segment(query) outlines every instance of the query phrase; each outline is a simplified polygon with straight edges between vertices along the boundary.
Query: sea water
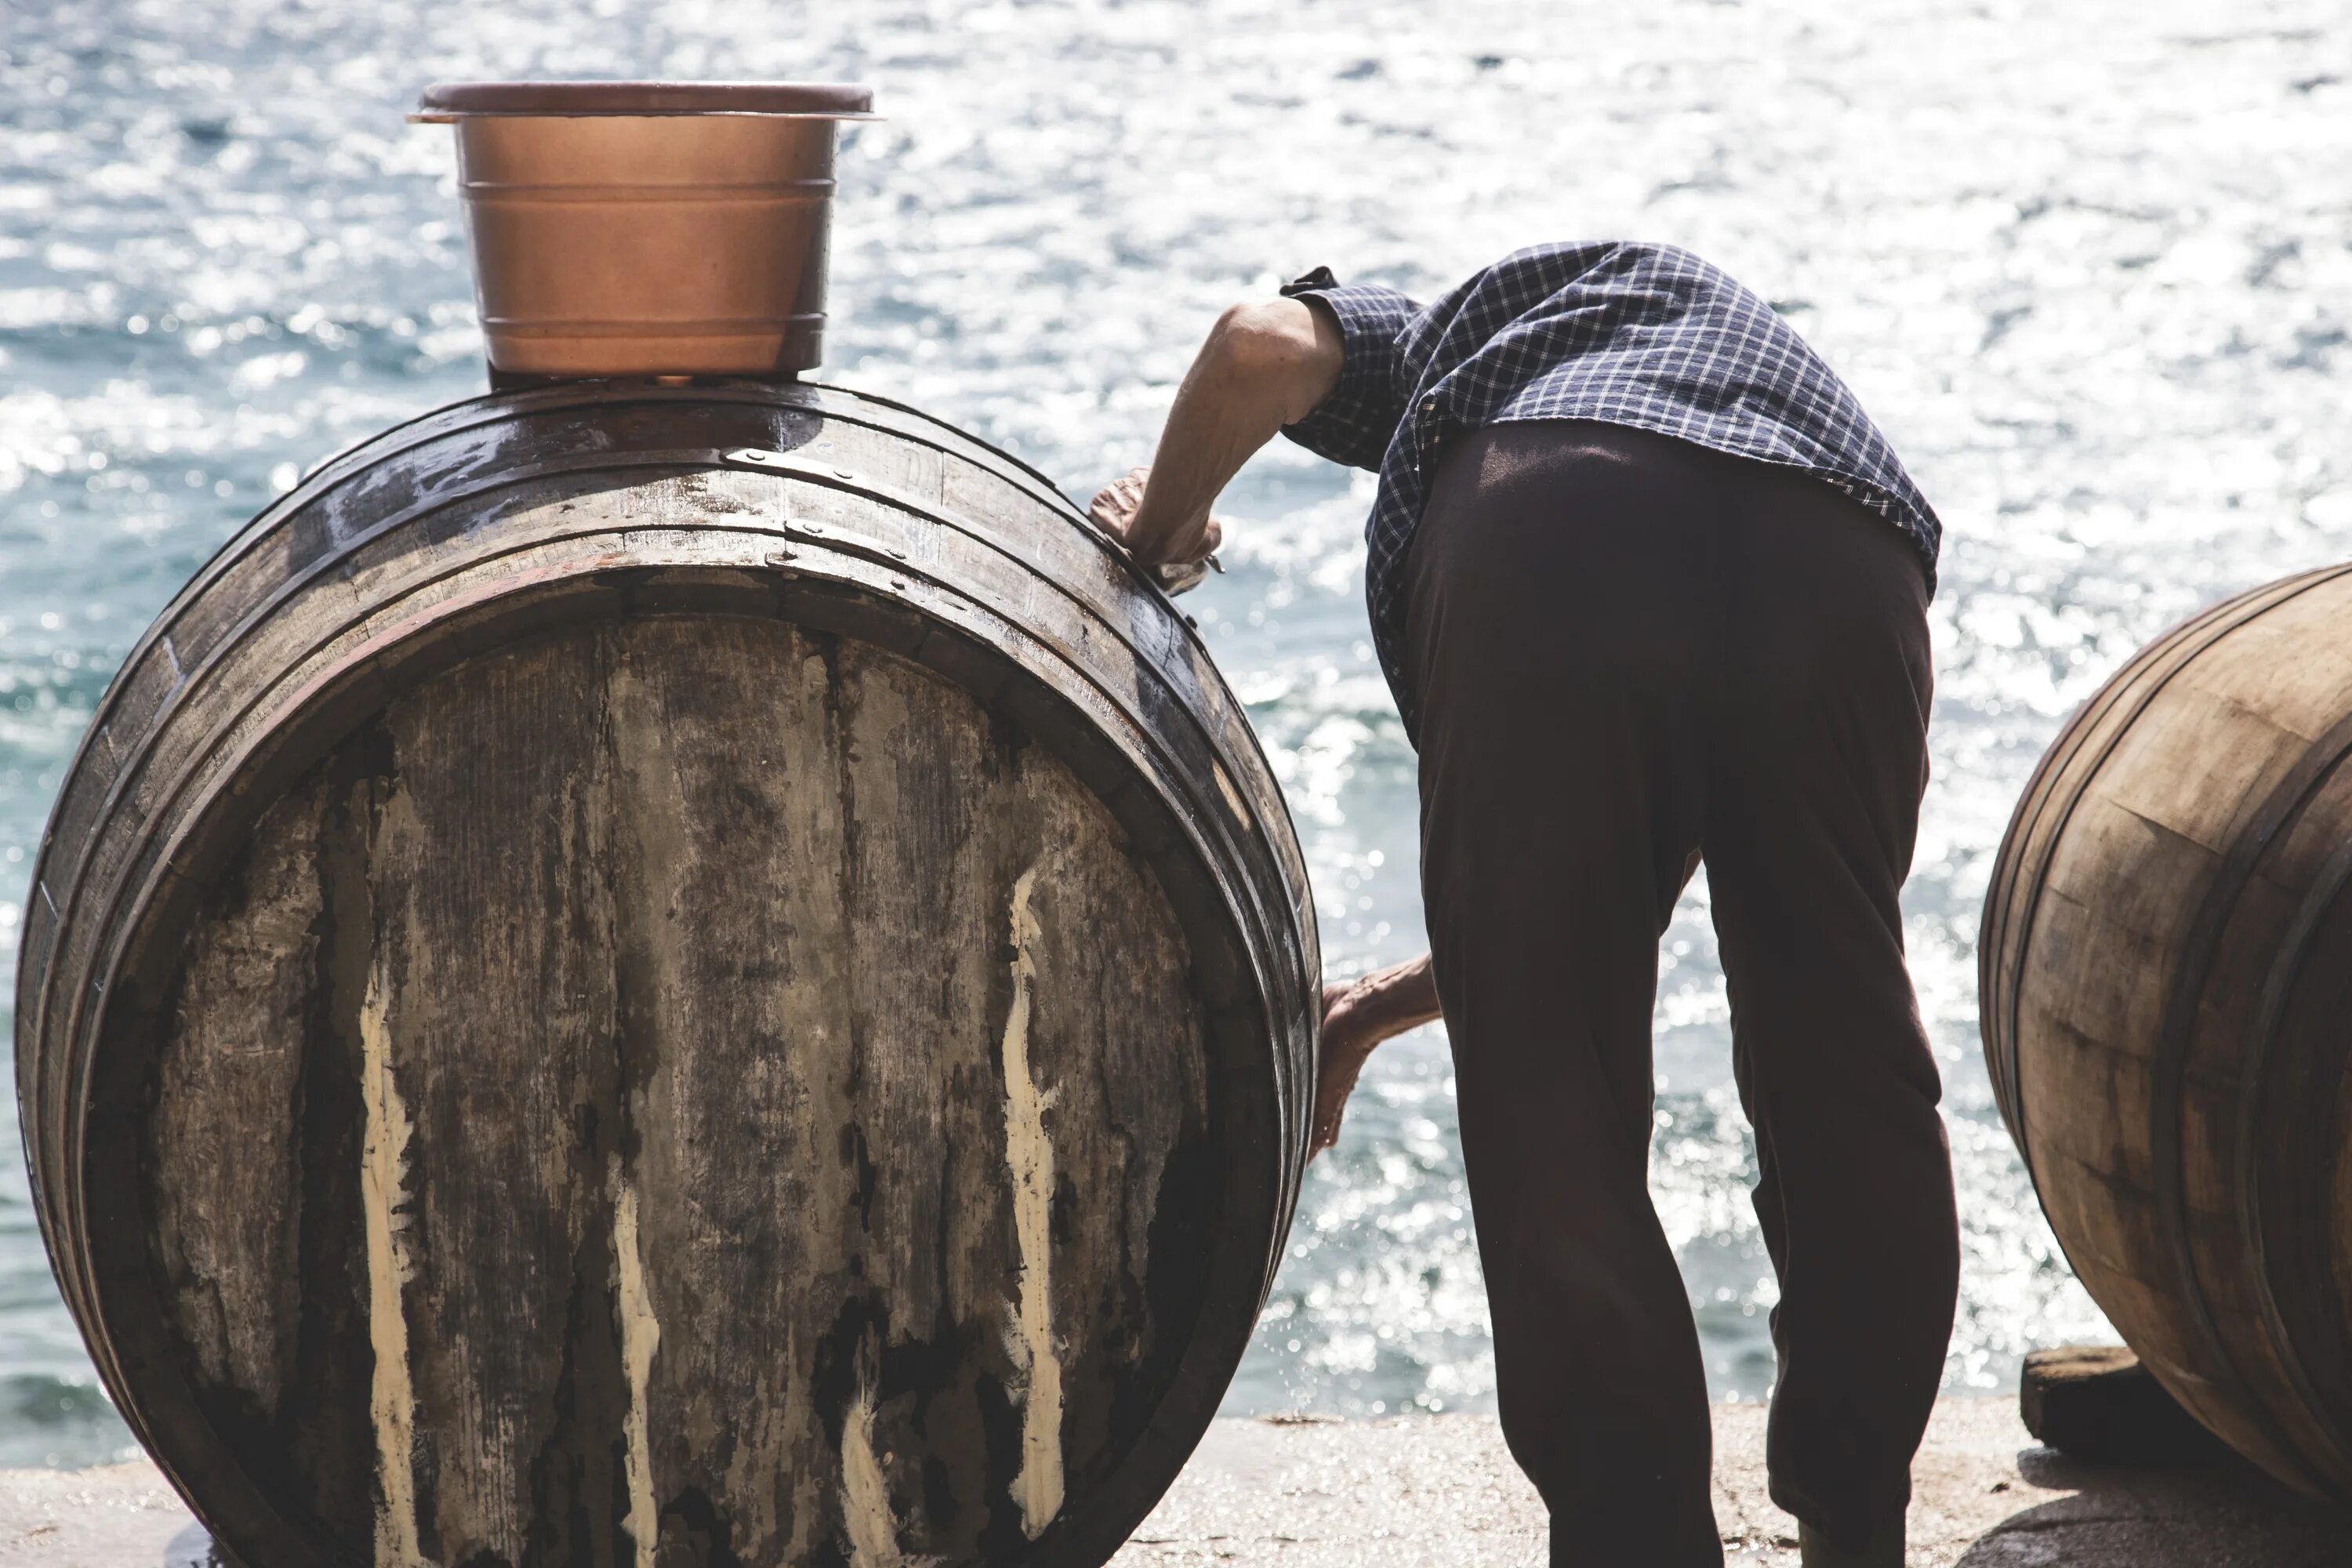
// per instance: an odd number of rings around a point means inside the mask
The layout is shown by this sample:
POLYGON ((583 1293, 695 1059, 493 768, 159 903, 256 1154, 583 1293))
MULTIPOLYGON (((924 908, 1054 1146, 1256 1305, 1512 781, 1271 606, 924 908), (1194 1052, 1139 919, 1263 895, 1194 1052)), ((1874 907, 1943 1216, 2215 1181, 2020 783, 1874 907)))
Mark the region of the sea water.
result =
MULTIPOLYGON (((2031 764, 2067 712, 2147 637, 2223 593, 2352 551, 2352 20, 2336 0, 1661 0, 1636 7, 1538 0, 1060 0, 747 5, 713 0, 527 0, 480 7, 394 0, 0 0, 0 998, 5 998, 40 827, 91 707, 141 629, 208 553, 310 463, 377 428, 484 387, 447 131, 401 122, 425 81, 489 75, 837 79, 872 83, 887 121, 851 131, 843 153, 827 377, 914 402, 1041 465, 1077 498, 1148 456, 1175 382, 1215 310, 1316 265, 1427 294, 1522 243, 1631 236, 1691 246, 1768 296, 1850 380, 1946 519, 1931 788, 1905 910, 1920 1000, 1944 1074, 1967 1255, 1948 1386, 1997 1391, 2030 1346, 2106 1331, 2058 1256, 1992 1104, 1976 1039, 1973 943, 1991 853, 2031 764)), ((1412 756, 1370 658, 1360 594, 1369 480, 1277 444, 1228 495, 1230 571, 1187 601, 1273 755, 1307 849, 1335 972, 1394 962, 1420 949, 1412 756)), ((1285 1266, 1227 1409, 1355 1415, 1490 1407, 1495 1376, 1441 1033, 1396 1041, 1370 1064, 1338 1149, 1312 1169, 1285 1266)), ((1665 935, 1657 1009, 1655 1197, 1684 1268, 1717 1398, 1767 1394, 1773 1284, 1748 1200, 1754 1152, 1730 1084, 1727 1011, 1700 883, 1665 935)), ((0 1465, 100 1461, 127 1446, 48 1278, 9 1117, 0 1154, 0 1465)))

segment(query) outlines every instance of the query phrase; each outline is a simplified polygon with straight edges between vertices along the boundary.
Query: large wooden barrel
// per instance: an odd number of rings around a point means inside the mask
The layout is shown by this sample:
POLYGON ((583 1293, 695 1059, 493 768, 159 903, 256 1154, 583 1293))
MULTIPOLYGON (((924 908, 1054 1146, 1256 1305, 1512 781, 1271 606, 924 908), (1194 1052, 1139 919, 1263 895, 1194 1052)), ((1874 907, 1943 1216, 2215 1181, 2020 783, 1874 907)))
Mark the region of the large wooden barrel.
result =
POLYGON ((1991 878, 1979 952, 1983 1039, 2000 1103, 2066 1256, 2093 1297, 2163 1384, 2213 1431, 2278 1478, 2314 1494, 2352 1500, 2352 570, 2335 566, 2252 591, 2187 622, 2138 654, 2065 726, 2021 802, 1991 878))
POLYGON ((106 695, 58 805, 29 902, 16 1019, 20 1094, 40 1215, 68 1298, 116 1405, 223 1545, 255 1568, 323 1565, 1100 1563, 1150 1508, 1213 1415, 1270 1283, 1303 1165, 1319 963, 1301 855, 1264 756, 1184 617, 1038 475, 955 430, 887 401, 811 385, 608 384, 508 394, 442 409, 328 463, 237 537, 169 607, 106 695))

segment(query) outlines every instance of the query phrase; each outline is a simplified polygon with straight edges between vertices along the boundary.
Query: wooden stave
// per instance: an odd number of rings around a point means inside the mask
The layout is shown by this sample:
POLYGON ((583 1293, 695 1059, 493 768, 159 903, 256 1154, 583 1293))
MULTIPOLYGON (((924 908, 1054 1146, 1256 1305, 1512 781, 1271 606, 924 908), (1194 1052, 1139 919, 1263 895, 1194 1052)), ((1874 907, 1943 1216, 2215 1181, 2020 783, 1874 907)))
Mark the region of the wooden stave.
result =
MULTIPOLYGON (((2324 1336, 2337 1374, 2323 1389, 2307 1374, 2312 1315, 2284 1310, 2261 1238, 2277 1217, 2253 1172, 2264 1146, 2256 1131, 2270 1093, 2260 1055, 2253 1071, 2228 1077, 2234 1040, 2250 1023, 2267 1039, 2276 1012, 2231 978, 2278 946, 2274 886, 2306 889, 2305 924, 2352 911, 2342 895, 2345 868, 2315 850, 2352 840, 2352 720, 2320 736, 2273 726, 2302 743, 2251 786, 2231 820, 2231 856, 2209 850, 2214 864, 2168 963, 2177 962, 2143 1060, 2112 1043, 2100 1047, 2160 1075, 2142 1110, 2159 1179, 2137 1209, 2123 1197, 2119 1173, 2104 1186, 2052 1162, 2053 1142, 2025 1109, 2037 1061, 2045 1077, 2084 1053, 2055 1036, 2030 1042, 2021 1010, 2035 973, 2040 898, 2078 806, 2126 771, 2115 758, 2139 732, 2161 731, 2199 692, 2200 676, 2261 692, 2253 672, 2225 668, 2276 630, 2271 617, 2326 616, 2352 598, 2347 566, 2320 569, 2252 590, 2190 618, 2140 651, 2079 710, 2044 755, 2010 824, 1988 890, 1979 956, 1984 1046, 1997 1096, 2063 1249, 2084 1282, 2169 1390, 2242 1453, 2299 1490, 2340 1500, 2352 1495, 2352 1447, 2342 1435, 2352 1388, 2343 1376, 2343 1330, 2324 1336), (2212 1191, 2225 1168, 2237 1175, 2228 1198, 2239 1234, 2226 1237, 2189 1194, 2212 1191), (2113 1260, 2137 1217, 2164 1236, 2163 1254, 2113 1260), (2235 1144, 2221 1151, 2181 1140, 2189 1124, 2234 1126, 2235 1144), (2137 1286, 2122 1291, 2114 1270, 2136 1266, 2137 1286), (2182 1317, 2195 1331, 2180 1344, 2182 1317), (2217 1322, 2208 1300, 2226 1307, 2217 1322)), ((2305 1177, 2333 1155, 2316 1147, 2292 1152, 2305 1177)), ((2090 950, 2078 968, 2126 956, 2090 950)), ((2272 966, 2272 991, 2293 952, 2282 951, 2272 966)))
MULTIPOLYGON (((1209 755, 1224 764, 1230 779, 1249 794, 1260 826, 1273 829, 1246 836, 1262 850, 1269 842, 1285 854, 1261 856, 1254 866, 1229 839, 1223 847, 1222 855, 1228 867, 1241 861, 1240 873, 1259 883, 1259 896, 1242 900, 1253 906, 1243 924, 1259 934, 1255 951, 1277 952, 1282 944, 1266 932, 1267 907, 1279 908, 1277 898, 1265 895, 1267 884, 1297 912, 1306 946, 1290 953, 1286 974, 1255 976, 1255 982, 1270 992, 1278 988, 1289 994, 1281 1009, 1286 1016, 1268 1023, 1276 1037, 1288 1038, 1293 1058, 1286 1077, 1291 1089, 1281 1141, 1293 1153, 1285 1163, 1276 1211, 1279 1216, 1287 1215, 1295 1190, 1298 1163, 1296 1152, 1303 1142, 1303 1106, 1298 1104, 1298 1088, 1312 1081, 1311 1036, 1313 962, 1311 908, 1306 901, 1302 867, 1297 871, 1297 847, 1270 776, 1253 742, 1245 753, 1229 749, 1235 726, 1230 723, 1221 736, 1210 737, 1209 755)), ((136 689, 142 670, 152 668, 158 655, 177 668, 179 656, 169 637, 185 608, 200 600, 224 574, 275 536, 319 494, 353 478, 369 474, 377 464, 376 447, 400 443, 403 432, 395 431, 323 467, 304 486, 226 550, 163 618, 119 677, 83 744, 85 756, 99 749, 115 756, 119 743, 110 723, 123 721, 122 693, 136 689)), ((58 1236, 72 1236, 89 1224, 89 1215, 77 1210, 71 1226, 60 1233, 52 1224, 52 1204, 59 1189, 79 1199, 79 1184, 68 1179, 53 1183, 43 1178, 45 1171, 69 1179, 81 1173, 79 1161, 59 1154, 56 1140, 27 1138, 28 1158, 33 1166, 46 1233, 54 1257, 61 1263, 85 1261, 88 1249, 71 1246, 59 1248, 58 1236)), ((600 410, 617 401, 646 401, 632 389, 583 397, 572 388, 558 392, 530 394, 458 405, 404 429, 412 435, 419 426, 457 423, 455 416, 471 411, 488 413, 489 424, 513 417, 515 403, 567 409, 583 407, 600 410)), ((79 1071, 44 1073, 36 1069, 57 1060, 57 1054, 20 1049, 20 1078, 31 1090, 24 1100, 29 1133, 58 1131, 56 1118, 38 1114, 46 1097, 69 1092, 87 1079, 89 1067, 86 1055, 79 1071)), ((77 849, 89 844, 87 827, 76 831, 70 814, 74 802, 62 796, 36 881, 46 901, 60 858, 54 853, 61 842, 77 849), (58 830, 61 824, 68 830, 61 835, 58 830)), ((90 1336, 107 1381, 128 1415, 138 1425, 137 1402, 125 1396, 134 1382, 111 1359, 112 1337, 100 1331, 90 1336)), ((60 1268, 76 1314, 87 1326, 100 1321, 94 1303, 100 1300, 97 1284, 83 1267, 60 1268)), ((783 389, 785 395, 777 395, 778 389, 762 388, 729 390, 738 402, 751 405, 775 405, 807 406, 807 400, 817 395, 839 404, 845 395, 818 389, 783 389)), ((1203 659, 1186 661, 1173 671, 1181 679, 1167 683, 1172 691, 1187 674, 1198 684, 1205 675, 1209 694, 1223 700, 1237 722, 1237 709, 1203 659)), ((22 972, 27 979, 48 971, 58 951, 52 943, 37 947, 28 940, 27 949, 33 959, 22 972)), ((718 467, 718 454, 695 451, 662 455, 689 471, 718 467)), ((156 869, 156 857, 115 866, 112 884, 118 890, 136 879, 137 872, 156 869)), ((1157 769, 1158 787, 1172 798, 1181 795, 1187 776, 1163 763, 1157 769)), ((68 784, 68 795, 78 784, 89 787, 94 780, 110 789, 124 779, 78 767, 68 784)), ((454 493, 443 490, 433 510, 470 505, 478 499, 478 492, 454 493)), ((54 1025, 46 1011, 29 1008, 20 1011, 20 1030, 27 1020, 36 1020, 40 1027, 36 1041, 54 1025)), ((1262 1261, 1263 1274, 1268 1279, 1282 1245, 1277 1223, 1272 1243, 1262 1261)), ((1156 603, 1163 622, 1177 623, 1181 620, 1155 592, 1148 599, 1156 603)), ((410 442, 406 449, 427 455, 418 459, 422 466, 430 466, 431 440, 410 442)), ((365 548, 365 539, 345 541, 350 548, 341 565, 347 577, 351 570, 349 556, 365 548)), ((1075 522, 1075 531, 1085 531, 1086 524, 1076 521, 1075 510, 1055 497, 1055 509, 1075 522)), ((212 741, 191 748, 188 758, 200 760, 212 749, 212 741)), ((399 525, 404 528, 423 527, 426 510, 399 525)), ((1217 821, 1215 802, 1208 802, 1202 820, 1217 821)), ((498 470, 502 478, 511 478, 512 463, 502 458, 498 470)), ((74 900, 68 898, 61 911, 68 922, 75 912, 74 900)), ((94 1025, 81 1031, 84 1038, 94 1041, 98 1033, 94 1025)), ((73 857, 76 872, 86 868, 87 857, 73 857)), ((1171 1440, 1188 1449, 1194 1434, 1171 1440)), ((1203 858, 1213 858, 1207 845, 1195 845, 1203 858)), ((106 820, 109 826, 118 826, 122 819, 120 811, 106 820)), ((1183 642, 1197 653, 1197 640, 1171 638, 1171 642, 1183 642)), ((1036 485, 1017 485, 1037 500, 1036 485)), ((773 531, 762 530, 756 536, 772 542, 773 531)), ((1100 553, 1117 561, 1116 553, 1096 543, 1100 553)), ((1257 1281, 1256 1298, 1262 1300, 1265 1280, 1257 1281)), ((655 403, 683 402, 679 398, 655 398, 655 403)), ((1246 723, 1237 723, 1239 733, 1247 736, 1246 723)), ((848 582, 856 574, 844 573, 840 581, 848 582)), ((1164 709, 1159 717, 1164 723, 1171 716, 1164 709)), ((1197 788, 1200 781, 1194 773, 1189 782, 1197 788)), ((1091 533, 1081 531, 1078 535, 1092 543, 1091 533)), ((171 715, 164 712, 163 727, 168 727, 171 715)), ((205 649, 207 658, 219 650, 215 647, 205 649)), ((881 585, 868 582, 865 586, 874 590, 881 585)), ((1221 1390, 1223 1377, 1212 1379, 1221 1390)), ((1191 805, 1199 809, 1203 804, 1196 799, 1191 805)), ((201 679, 202 668, 192 664, 201 679)), ((135 926, 135 921, 116 923, 135 926)), ((129 808, 139 809, 135 799, 129 808)), ((1170 674, 1164 666, 1158 673, 1170 674)))

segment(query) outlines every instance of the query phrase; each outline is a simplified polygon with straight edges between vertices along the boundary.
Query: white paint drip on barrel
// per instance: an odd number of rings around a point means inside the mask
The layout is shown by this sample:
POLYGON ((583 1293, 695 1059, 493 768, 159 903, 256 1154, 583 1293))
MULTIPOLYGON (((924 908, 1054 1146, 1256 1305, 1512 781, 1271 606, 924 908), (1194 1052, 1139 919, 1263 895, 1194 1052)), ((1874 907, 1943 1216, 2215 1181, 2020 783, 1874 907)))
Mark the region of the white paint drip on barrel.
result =
POLYGON ((628 1403, 625 1428, 625 1459, 628 1500, 625 1526, 634 1544, 634 1556, 638 1568, 653 1568, 657 1543, 659 1522, 651 1463, 647 1396, 653 1359, 659 1342, 660 1329, 648 1289, 640 1245, 638 1195, 615 1154, 611 1163, 617 1310, 628 1403))
POLYGON ((1024 1532, 1034 1540, 1058 1512, 1064 1500, 1062 1369, 1053 1331, 1050 1265, 1053 1151, 1043 1119, 1055 1096, 1036 1087, 1029 1063, 1029 1033, 1037 973, 1034 949, 1044 934, 1030 905, 1042 860, 1021 874, 1010 901, 1013 991, 1003 1034, 1003 1068, 1007 1086, 1006 1142, 1019 1258, 1019 1282, 1010 1352, 1024 1375, 1022 1457, 1010 1490, 1022 1511, 1024 1532))
POLYGON ((874 1449, 875 1397, 872 1388, 862 1384, 844 1416, 841 1446, 843 1520, 849 1538, 851 1568, 903 1568, 884 1473, 874 1449))
POLYGON ((372 968, 359 1019, 364 1125, 361 1180, 369 1288, 369 1325, 373 1358, 370 1409, 376 1440, 379 1494, 374 1556, 378 1568, 412 1568, 425 1562, 419 1542, 414 1456, 415 1406, 402 1289, 414 1272, 401 1206, 405 1201, 406 1152, 414 1130, 393 1072, 384 979, 380 963, 372 968))

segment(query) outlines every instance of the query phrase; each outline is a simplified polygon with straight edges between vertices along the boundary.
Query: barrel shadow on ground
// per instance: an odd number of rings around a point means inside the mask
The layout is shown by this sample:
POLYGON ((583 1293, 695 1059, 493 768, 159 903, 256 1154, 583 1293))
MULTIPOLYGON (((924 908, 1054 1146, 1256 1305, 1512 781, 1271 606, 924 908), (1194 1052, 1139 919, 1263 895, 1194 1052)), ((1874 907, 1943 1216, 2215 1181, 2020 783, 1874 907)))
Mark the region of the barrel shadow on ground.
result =
POLYGON ((2024 1509, 1986 1531, 1959 1558, 1956 1568, 2338 1568, 2352 1558, 2352 1515, 2305 1499, 2236 1458, 2183 1468, 2095 1465, 2039 1446, 2018 1454, 2018 1473, 2034 1489, 2072 1494, 2024 1509))
POLYGON ((172 1539, 165 1551, 162 1568, 235 1568, 234 1562, 218 1549, 210 1535, 201 1524, 191 1523, 172 1539))

